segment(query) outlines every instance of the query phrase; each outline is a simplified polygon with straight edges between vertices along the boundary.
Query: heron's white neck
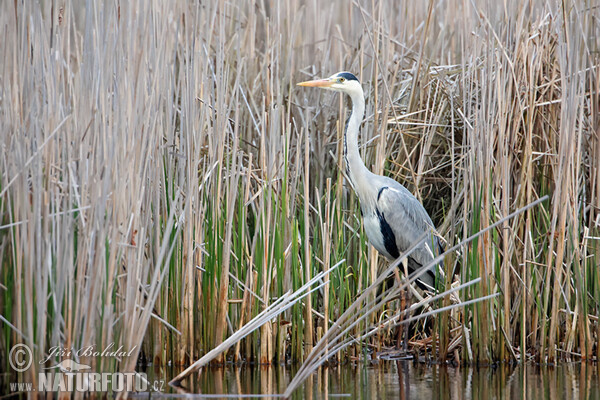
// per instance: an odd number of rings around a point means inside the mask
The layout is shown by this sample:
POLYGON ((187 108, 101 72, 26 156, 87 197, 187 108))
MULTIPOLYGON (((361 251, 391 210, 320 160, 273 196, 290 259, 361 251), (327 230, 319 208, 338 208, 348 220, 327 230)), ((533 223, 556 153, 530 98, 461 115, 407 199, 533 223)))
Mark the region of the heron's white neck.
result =
POLYGON ((369 186, 367 181, 371 173, 366 167, 359 153, 358 138, 358 134, 363 117, 365 108, 364 95, 362 90, 350 94, 352 101, 353 107, 351 115, 348 121, 344 135, 344 157, 346 164, 346 172, 356 193, 362 202, 366 194, 362 192, 361 188, 365 188, 369 186))

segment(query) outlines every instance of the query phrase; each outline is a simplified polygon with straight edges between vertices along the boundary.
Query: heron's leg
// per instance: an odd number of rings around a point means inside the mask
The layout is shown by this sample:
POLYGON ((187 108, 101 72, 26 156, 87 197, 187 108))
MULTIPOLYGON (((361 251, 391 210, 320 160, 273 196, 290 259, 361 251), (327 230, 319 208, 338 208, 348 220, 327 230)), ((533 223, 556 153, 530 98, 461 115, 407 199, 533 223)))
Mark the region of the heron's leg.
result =
MULTIPOLYGON (((408 288, 403 291, 404 298, 403 296, 403 310, 408 310, 411 306, 411 300, 412 298, 409 292, 409 288, 408 288)), ((410 334, 410 330, 408 326, 405 326, 404 333, 403 349, 406 353, 408 350, 408 343, 410 334)), ((406 315, 402 318, 406 318, 410 317, 410 315, 406 315)))
MULTIPOLYGON (((398 338, 399 344, 402 340, 402 349, 406 354, 407 348, 407 343, 409 328, 403 324, 399 326, 401 328, 399 332, 398 338)), ((406 289, 401 292, 400 297, 400 302, 402 313, 407 309, 407 303, 408 293, 406 289)), ((401 317, 401 321, 404 321, 406 319, 406 315, 403 314, 401 317)))
MULTIPOLYGON (((397 336, 397 346, 400 350, 400 343, 402 343, 402 350, 406 353, 408 348, 409 328, 401 323, 408 317, 402 313, 399 320, 400 324, 398 325, 397 336)), ((400 296, 400 307, 401 313, 408 309, 410 300, 410 295, 407 289, 401 291, 400 296)), ((399 273, 399 269, 395 269, 394 274, 395 278, 398 285, 402 285, 402 280, 399 273)), ((405 257, 401 262, 402 267, 405 272, 405 276, 408 276, 408 270, 407 272, 408 263, 405 257)))
MULTIPOLYGON (((400 349, 400 344, 402 341, 402 339, 404 328, 403 324, 401 323, 404 319, 404 315, 400 315, 400 317, 398 321, 399 325, 397 326, 396 333, 396 341, 397 341, 396 345, 397 349, 400 349)), ((394 269, 394 277, 397 285, 401 285, 402 281, 398 269, 394 269)), ((401 291, 400 296, 400 307, 401 311, 404 310, 404 291, 401 291)))

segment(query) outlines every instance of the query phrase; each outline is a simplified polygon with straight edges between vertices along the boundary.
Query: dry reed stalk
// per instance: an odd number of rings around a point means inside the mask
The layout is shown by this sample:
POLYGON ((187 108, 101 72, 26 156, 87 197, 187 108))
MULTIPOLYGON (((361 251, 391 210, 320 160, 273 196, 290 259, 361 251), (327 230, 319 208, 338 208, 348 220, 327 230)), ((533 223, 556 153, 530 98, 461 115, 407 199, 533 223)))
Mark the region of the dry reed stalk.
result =
MULTIPOLYGON (((332 239, 329 227, 332 226, 331 199, 331 179, 328 179, 326 184, 325 207, 325 221, 322 225, 323 235, 324 241, 323 248, 327 249, 331 248, 332 239)), ((329 327, 329 317, 330 313, 329 308, 329 293, 330 289, 329 278, 329 272, 331 260, 331 253, 326 251, 323 268, 326 273, 324 277, 327 283, 324 287, 323 310, 324 319, 323 322, 323 331, 326 335, 329 327)))
MULTIPOLYGON (((311 280, 311 268, 312 264, 311 253, 311 246, 309 240, 310 235, 309 208, 309 196, 310 190, 309 185, 310 179, 309 175, 310 159, 310 153, 309 136, 306 130, 303 135, 304 139, 304 172, 303 176, 304 184, 304 253, 303 264, 304 278, 307 283, 311 280)), ((312 351, 313 343, 313 339, 312 301, 309 295, 305 302, 305 313, 304 354, 306 356, 312 351)))

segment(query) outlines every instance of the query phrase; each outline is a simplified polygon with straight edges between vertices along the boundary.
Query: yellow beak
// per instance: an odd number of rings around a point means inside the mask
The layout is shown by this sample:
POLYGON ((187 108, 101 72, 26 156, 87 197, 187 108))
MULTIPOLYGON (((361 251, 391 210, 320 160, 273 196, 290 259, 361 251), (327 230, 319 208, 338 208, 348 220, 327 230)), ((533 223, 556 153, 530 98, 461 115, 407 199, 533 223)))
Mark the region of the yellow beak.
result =
POLYGON ((298 86, 313 87, 330 87, 332 86, 334 82, 329 79, 319 79, 321 80, 316 80, 301 82, 297 84, 298 86))

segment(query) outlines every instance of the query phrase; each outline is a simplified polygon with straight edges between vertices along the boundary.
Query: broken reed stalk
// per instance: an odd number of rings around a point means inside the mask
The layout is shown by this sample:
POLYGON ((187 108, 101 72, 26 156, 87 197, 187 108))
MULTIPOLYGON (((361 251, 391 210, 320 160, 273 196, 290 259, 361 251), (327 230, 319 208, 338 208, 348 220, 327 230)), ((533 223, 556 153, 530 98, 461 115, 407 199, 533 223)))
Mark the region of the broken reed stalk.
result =
MULTIPOLYGON (((240 329, 235 332, 218 346, 214 348, 170 381, 169 384, 175 386, 179 386, 181 381, 210 362, 251 333, 265 325, 300 301, 304 298, 309 296, 314 292, 325 286, 326 282, 320 283, 316 287, 311 289, 311 286, 323 279, 326 273, 322 271, 297 290, 293 292, 288 292, 269 305, 260 313, 240 329)), ((342 264, 342 260, 331 268, 333 270, 342 264)))

